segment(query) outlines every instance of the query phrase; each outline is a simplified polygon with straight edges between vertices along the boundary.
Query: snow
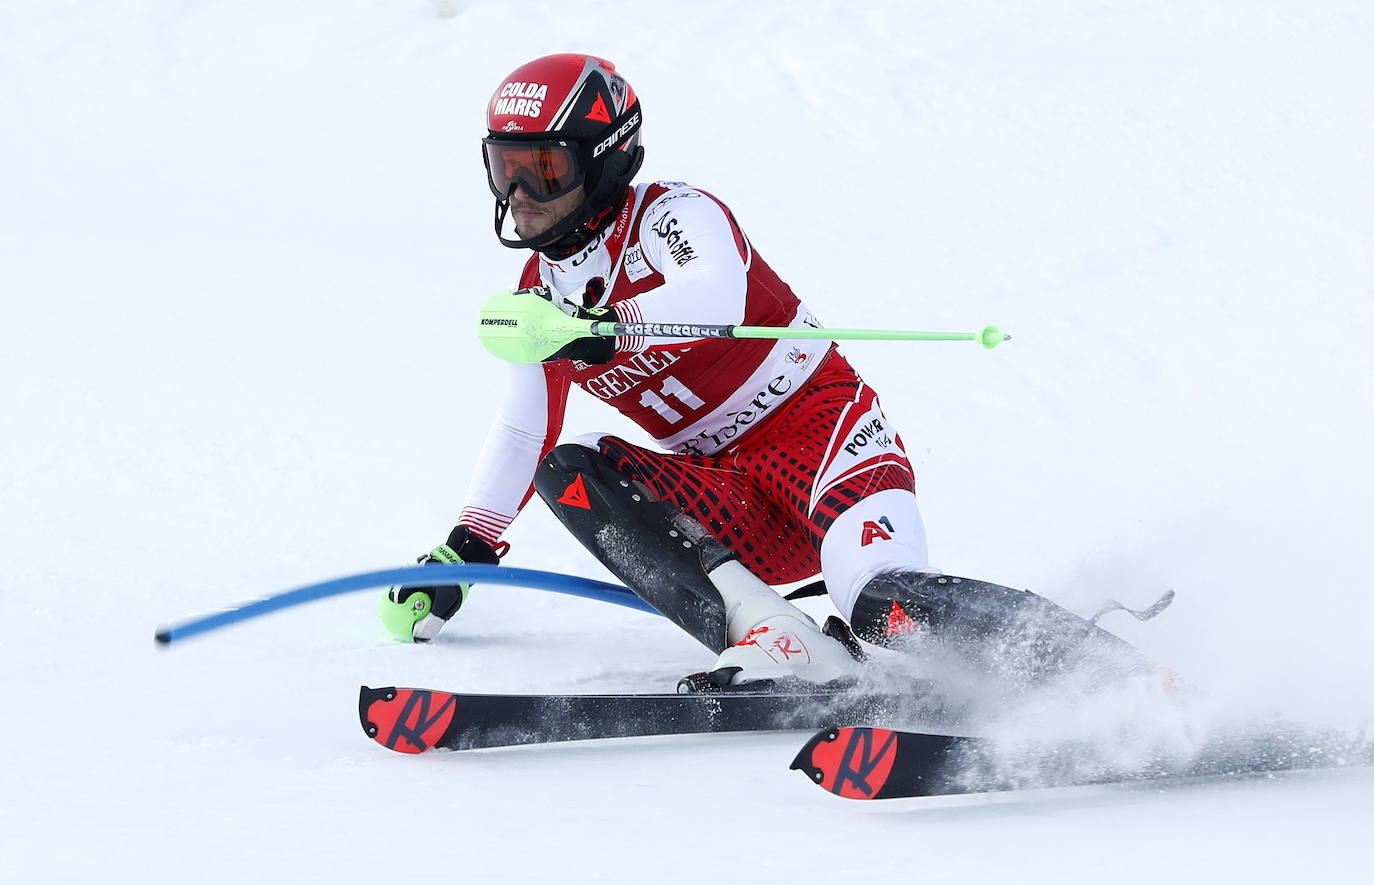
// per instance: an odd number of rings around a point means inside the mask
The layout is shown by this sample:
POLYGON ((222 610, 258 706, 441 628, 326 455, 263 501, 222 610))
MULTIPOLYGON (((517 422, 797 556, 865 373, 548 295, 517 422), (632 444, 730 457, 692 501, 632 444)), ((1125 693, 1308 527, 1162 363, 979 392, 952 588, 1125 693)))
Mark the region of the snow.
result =
MULTIPOLYGON (((319 579, 405 563, 448 532, 499 389, 500 370, 473 339, 474 305, 511 282, 521 259, 496 244, 476 144, 485 100, 504 72, 546 51, 592 51, 614 59, 644 100, 647 178, 687 179, 726 200, 766 257, 829 325, 965 330, 996 322, 1016 338, 993 353, 963 344, 853 343, 843 349, 880 392, 914 459, 933 555, 945 570, 1033 588, 1082 613, 1109 596, 1140 606, 1172 587, 1179 601, 1153 623, 1106 622, 1241 716, 1281 715, 1351 730, 1374 713, 1367 556, 1373 486, 1367 331, 1374 323, 1374 11, 1357 0, 1180 3, 1152 0, 649 4, 470 0, 442 18, 433 3, 338 0, 267 4, 55 0, 0 4, 0 415, 0 666, 10 698, 0 739, 0 879, 6 882, 781 881, 1368 881, 1363 838, 1374 823, 1374 773, 1366 769, 1154 788, 1096 788, 863 805, 829 797, 786 769, 801 734, 668 738, 403 758, 368 742, 355 722, 359 683, 493 691, 662 690, 709 659, 664 620, 602 604, 512 588, 478 588, 452 630, 430 648, 387 642, 367 592, 301 608, 165 650, 150 641, 158 623, 319 579)), ((512 564, 606 577, 536 503, 511 529, 512 564)), ((634 433, 616 416, 577 397, 567 429, 634 433)))

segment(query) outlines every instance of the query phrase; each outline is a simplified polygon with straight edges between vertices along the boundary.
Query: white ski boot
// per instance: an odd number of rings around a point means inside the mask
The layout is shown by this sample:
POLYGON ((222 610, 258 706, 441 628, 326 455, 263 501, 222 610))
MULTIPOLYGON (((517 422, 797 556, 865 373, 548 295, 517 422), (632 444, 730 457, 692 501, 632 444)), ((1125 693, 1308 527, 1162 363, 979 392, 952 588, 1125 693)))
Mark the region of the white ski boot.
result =
POLYGON ((855 675, 860 665, 842 640, 822 632, 808 616, 751 573, 736 559, 721 564, 708 575, 719 590, 726 606, 728 647, 718 656, 712 671, 705 675, 714 683, 735 685, 757 681, 827 683, 855 675))

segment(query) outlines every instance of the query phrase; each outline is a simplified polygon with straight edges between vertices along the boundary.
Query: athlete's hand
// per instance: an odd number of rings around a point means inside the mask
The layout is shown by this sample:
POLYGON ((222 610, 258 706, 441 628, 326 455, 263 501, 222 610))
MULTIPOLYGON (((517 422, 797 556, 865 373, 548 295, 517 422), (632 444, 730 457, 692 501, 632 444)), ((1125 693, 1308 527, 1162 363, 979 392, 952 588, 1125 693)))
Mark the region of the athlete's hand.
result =
MULTIPOLYGON (((432 640, 456 613, 465 600, 471 584, 431 587, 391 587, 379 602, 379 614, 384 624, 395 638, 407 641, 426 642, 432 640)), ((463 525, 457 525, 450 534, 448 540, 417 560, 421 564, 455 564, 470 563, 499 565, 499 556, 489 544, 463 525)))
MULTIPOLYGON (((577 339, 565 345, 543 361, 548 362, 561 359, 577 360, 589 364, 603 364, 611 362, 615 355, 615 337, 590 336, 577 339)), ((589 309, 563 297, 549 287, 539 286, 519 291, 515 294, 529 292, 548 300, 565 313, 578 319, 612 322, 620 321, 613 308, 607 307, 589 309)))

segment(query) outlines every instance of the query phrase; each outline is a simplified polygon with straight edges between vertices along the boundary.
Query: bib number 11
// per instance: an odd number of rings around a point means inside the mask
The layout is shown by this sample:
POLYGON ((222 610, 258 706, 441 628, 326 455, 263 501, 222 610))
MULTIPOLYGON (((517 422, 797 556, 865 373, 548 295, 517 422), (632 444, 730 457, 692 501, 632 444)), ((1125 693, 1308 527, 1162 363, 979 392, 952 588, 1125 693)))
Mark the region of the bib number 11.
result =
POLYGON ((670 425, 682 420, 683 414, 669 404, 666 398, 672 398, 687 409, 699 409, 707 404, 673 376, 664 378, 657 393, 647 389, 640 397, 639 405, 652 409, 670 425))

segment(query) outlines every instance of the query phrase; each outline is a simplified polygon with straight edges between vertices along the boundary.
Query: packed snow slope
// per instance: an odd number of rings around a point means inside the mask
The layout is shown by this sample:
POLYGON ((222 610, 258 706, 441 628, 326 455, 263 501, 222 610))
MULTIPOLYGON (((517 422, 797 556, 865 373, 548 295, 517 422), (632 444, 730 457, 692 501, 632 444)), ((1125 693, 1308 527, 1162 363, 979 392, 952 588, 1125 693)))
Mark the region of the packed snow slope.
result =
MULTIPOLYGON (((1374 316, 1374 12, 1364 0, 1104 0, 808 3, 455 1, 447 18, 427 0, 306 0, 291 3, 11 0, 0 4, 0 650, 8 696, 0 736, 0 879, 8 883, 859 881, 981 882, 1369 881, 1374 775, 1366 769, 1157 790, 1101 788, 862 806, 825 795, 785 769, 802 735, 662 739, 401 758, 370 743, 355 724, 359 683, 493 691, 662 690, 710 660, 661 618, 511 587, 478 588, 443 640, 424 648, 387 641, 368 592, 312 605, 162 651, 150 639, 157 623, 327 577, 402 564, 446 537, 499 392, 502 369, 474 340, 475 305, 513 281, 522 258, 497 244, 477 145, 489 91, 516 65, 548 51, 588 51, 612 58, 643 98, 647 177, 690 181, 729 202, 759 250, 828 325, 957 330, 997 323, 1016 337, 994 353, 966 344, 849 344, 843 349, 880 393, 913 458, 934 557, 944 570, 1032 588, 1082 613, 1109 596, 1140 605, 1173 587, 1179 602, 1153 623, 1107 623, 1239 715, 1276 715, 1354 730, 1374 712, 1369 544, 1374 483, 1368 335, 1374 316)), ((511 530, 511 564, 606 577, 536 502, 511 530)), ((637 432, 579 395, 567 431, 637 432)))

